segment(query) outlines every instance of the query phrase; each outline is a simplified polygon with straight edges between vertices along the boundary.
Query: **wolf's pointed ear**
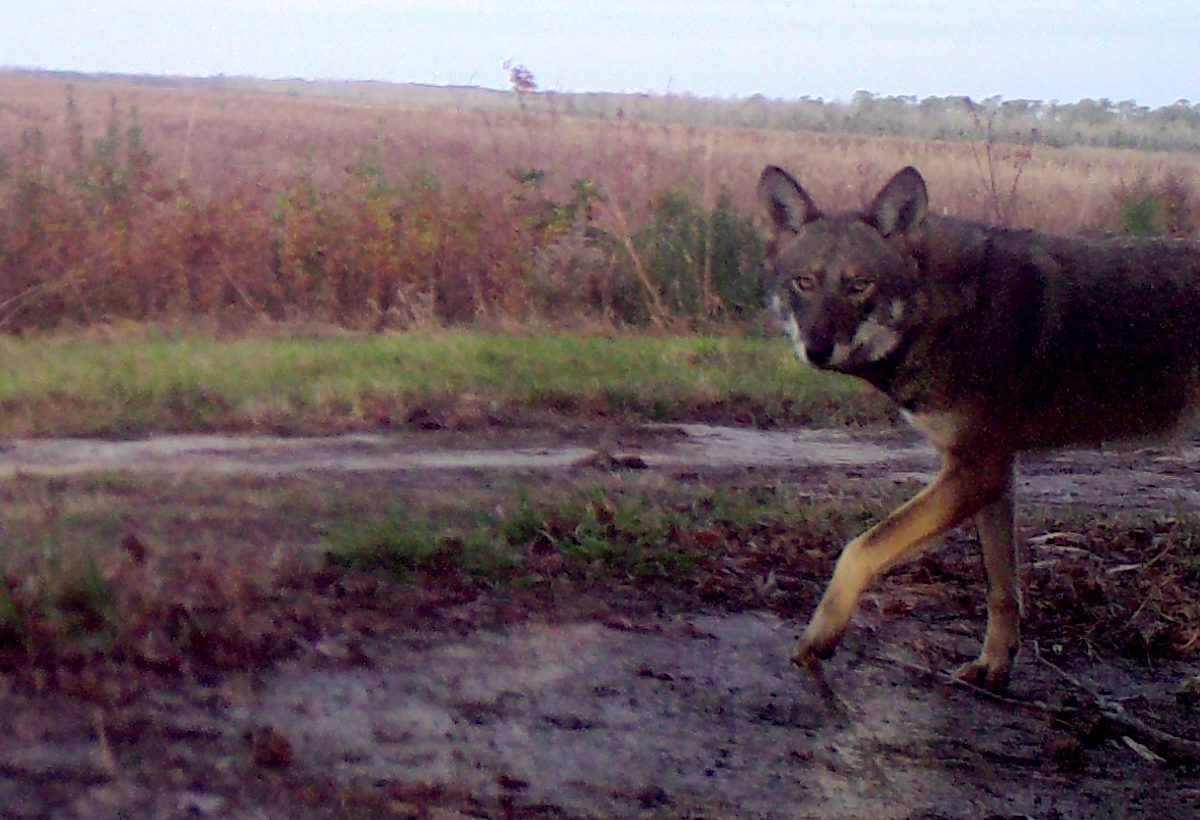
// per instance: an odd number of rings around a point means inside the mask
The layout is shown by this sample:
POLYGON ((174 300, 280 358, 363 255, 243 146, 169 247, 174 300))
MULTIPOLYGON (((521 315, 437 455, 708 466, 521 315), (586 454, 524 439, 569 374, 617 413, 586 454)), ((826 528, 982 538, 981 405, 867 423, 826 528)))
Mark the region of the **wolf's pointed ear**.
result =
POLYGON ((819 217, 820 213, 813 201, 800 185, 785 171, 773 165, 765 168, 760 178, 757 190, 759 202, 767 212, 776 231, 798 231, 802 225, 819 217))
POLYGON ((928 206, 928 195, 925 183, 921 175, 915 168, 909 166, 896 173, 876 196, 867 213, 868 220, 884 237, 899 233, 909 236, 919 227, 926 217, 928 206))

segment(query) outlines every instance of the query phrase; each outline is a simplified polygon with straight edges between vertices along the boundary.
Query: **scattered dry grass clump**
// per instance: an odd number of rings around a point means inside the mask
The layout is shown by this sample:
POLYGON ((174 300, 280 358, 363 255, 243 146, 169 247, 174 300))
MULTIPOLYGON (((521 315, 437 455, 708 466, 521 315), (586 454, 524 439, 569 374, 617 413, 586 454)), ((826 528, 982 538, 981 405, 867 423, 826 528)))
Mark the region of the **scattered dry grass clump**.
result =
POLYGON ((1065 541, 1052 536, 1037 538, 1029 581, 1033 628, 1053 635, 1056 624, 1061 636, 1053 642, 1060 650, 1089 655, 1097 651, 1113 651, 1136 660, 1149 662, 1156 658, 1195 658, 1200 652, 1200 527, 1200 522, 1193 515, 1153 520, 1101 517, 1067 524, 1072 532, 1065 541))
POLYGON ((137 693, 121 691, 133 679, 110 674, 118 669, 173 677, 210 670, 254 668, 282 654, 294 645, 296 623, 281 622, 279 608, 271 606, 270 572, 230 573, 230 568, 200 554, 147 556, 145 547, 132 532, 122 540, 125 555, 116 551, 65 570, 36 560, 8 573, 0 596, 0 671, 14 675, 28 687, 63 689, 110 702, 137 693))
POLYGON ((196 479, 114 474, 94 474, 72 478, 21 477, 0 482, 0 498, 5 510, 0 543, 0 682, 34 692, 64 691, 106 706, 120 705, 176 681, 214 681, 231 672, 251 671, 320 646, 325 657, 349 653, 342 644, 324 646, 322 640, 356 634, 356 630, 401 628, 420 612, 435 612, 444 603, 462 600, 462 591, 447 587, 416 589, 329 568, 311 549, 315 528, 356 520, 378 500, 380 490, 300 478, 273 481, 196 479))

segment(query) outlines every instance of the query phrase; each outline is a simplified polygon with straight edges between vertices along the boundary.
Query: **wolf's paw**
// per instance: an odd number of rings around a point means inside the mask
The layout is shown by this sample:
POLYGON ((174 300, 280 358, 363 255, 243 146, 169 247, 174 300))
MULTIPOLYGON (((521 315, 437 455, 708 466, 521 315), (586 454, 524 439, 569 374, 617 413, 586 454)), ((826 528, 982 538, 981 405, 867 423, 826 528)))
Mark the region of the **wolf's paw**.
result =
POLYGON ((791 662, 798 666, 806 668, 812 664, 817 664, 821 661, 828 660, 835 654, 837 642, 825 644, 812 644, 805 641, 800 641, 795 646, 791 655, 791 662))
POLYGON ((997 664, 992 661, 981 657, 959 667, 954 674, 956 678, 973 685, 997 693, 1001 692, 1007 687, 1011 670, 1011 665, 1005 664, 997 664))
POLYGON ((796 645, 791 656, 792 662, 804 667, 810 660, 828 660, 833 657, 842 636, 842 632, 831 632, 813 629, 811 625, 801 640, 796 645))

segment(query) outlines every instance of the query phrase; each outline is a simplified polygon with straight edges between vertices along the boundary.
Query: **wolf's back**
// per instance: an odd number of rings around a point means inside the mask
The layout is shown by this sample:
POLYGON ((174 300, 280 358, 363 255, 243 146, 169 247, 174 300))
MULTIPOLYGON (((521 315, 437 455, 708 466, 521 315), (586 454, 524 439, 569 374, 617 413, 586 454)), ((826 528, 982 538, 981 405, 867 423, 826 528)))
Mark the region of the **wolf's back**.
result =
MULTIPOLYGON (((1185 419, 1200 399, 1200 243, 1175 240, 1084 240, 1023 231, 990 229, 948 220, 930 220, 928 287, 949 292, 927 298, 947 306, 944 310, 931 309, 928 328, 914 330, 924 360, 907 363, 915 382, 941 387, 923 398, 928 409, 966 412, 998 433, 1004 428, 1017 436, 1018 449, 1040 449, 1165 433, 1185 419), (929 370, 944 369, 942 378, 930 378, 929 370)), ((897 384, 898 398, 904 405, 904 384, 897 384)))

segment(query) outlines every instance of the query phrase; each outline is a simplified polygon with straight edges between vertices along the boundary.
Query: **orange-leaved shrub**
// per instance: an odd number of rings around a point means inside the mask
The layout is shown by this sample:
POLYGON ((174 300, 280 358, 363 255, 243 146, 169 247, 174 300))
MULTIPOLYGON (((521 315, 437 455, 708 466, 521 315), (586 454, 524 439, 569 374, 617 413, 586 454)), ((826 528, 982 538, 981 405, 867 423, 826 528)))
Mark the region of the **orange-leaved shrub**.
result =
POLYGON ((447 180, 428 169, 389 167, 378 144, 368 144, 340 171, 242 179, 219 186, 202 186, 169 174, 144 146, 136 108, 126 113, 113 102, 103 136, 88 143, 68 97, 67 150, 48 151, 43 130, 28 129, 15 156, 0 167, 0 328, 17 331, 115 320, 175 320, 199 316, 242 315, 274 321, 317 321, 374 329, 481 320, 562 322, 584 316, 613 323, 692 322, 740 314, 756 303, 757 246, 750 223, 732 210, 727 195, 706 210, 696 196, 668 190, 641 210, 611 202, 595 179, 576 178, 563 196, 546 188, 542 168, 511 169, 503 185, 447 180))

